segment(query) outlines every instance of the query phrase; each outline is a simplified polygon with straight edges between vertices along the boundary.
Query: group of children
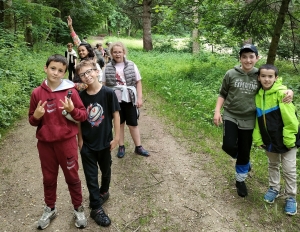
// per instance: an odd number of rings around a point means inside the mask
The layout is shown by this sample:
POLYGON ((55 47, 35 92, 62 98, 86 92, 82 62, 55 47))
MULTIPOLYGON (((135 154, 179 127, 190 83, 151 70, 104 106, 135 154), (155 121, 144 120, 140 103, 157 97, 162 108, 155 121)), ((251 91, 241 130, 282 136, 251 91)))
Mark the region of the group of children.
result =
MULTIPOLYGON (((89 44, 81 42, 74 31, 69 18, 69 25, 72 38, 77 45, 81 61, 76 64, 73 57, 72 44, 68 44, 68 52, 64 56, 56 54, 49 57, 44 68, 46 78, 39 87, 33 90, 30 101, 29 118, 30 124, 37 127, 36 136, 38 140, 37 144, 43 177, 45 208, 37 226, 40 229, 45 229, 58 212, 55 206, 58 170, 61 166, 66 180, 74 208, 75 227, 85 228, 87 224, 83 206, 81 183, 78 173, 78 147, 80 151, 84 173, 89 193, 90 216, 101 226, 109 226, 111 222, 109 217, 103 210, 102 206, 109 197, 109 188, 111 177, 111 151, 118 145, 117 157, 123 158, 125 154, 124 137, 125 121, 135 144, 135 154, 148 157, 150 153, 141 146, 140 134, 137 121, 139 116, 138 109, 143 105, 141 77, 137 67, 132 61, 125 59, 126 49, 120 41, 110 44, 111 62, 107 63, 99 82, 99 69, 94 58, 90 53, 89 44), (83 83, 86 87, 79 91, 71 80, 63 79, 70 63, 74 63, 75 73, 79 82, 83 83), (98 175, 98 164, 101 171, 101 183, 99 188, 98 175)), ((287 195, 285 209, 286 214, 293 215, 297 213, 296 195, 297 191, 296 178, 296 160, 298 133, 298 121, 293 103, 291 103, 293 92, 282 85, 276 66, 265 64, 258 69, 254 67, 259 58, 255 45, 247 44, 240 49, 240 65, 236 66, 225 74, 215 108, 214 121, 215 125, 223 124, 223 150, 236 160, 235 169, 237 194, 242 197, 248 196, 248 192, 245 181, 251 168, 250 159, 250 151, 252 143, 266 150, 269 161, 269 188, 264 197, 265 202, 272 203, 278 197, 280 190, 280 164, 282 164, 285 181, 285 194, 287 195), (221 116, 221 107, 225 110, 221 116)))
POLYGON ((120 42, 112 43, 109 48, 112 59, 106 66, 104 75, 99 79, 100 72, 90 45, 85 42, 81 42, 73 29, 69 18, 68 23, 74 43, 78 48, 78 53, 81 59, 75 66, 75 76, 78 81, 63 79, 71 60, 75 61, 72 57, 72 44, 68 44, 68 50, 64 56, 56 54, 49 57, 44 68, 46 78, 39 87, 33 90, 30 101, 29 118, 30 124, 37 127, 36 136, 38 140, 37 146, 40 159, 43 178, 45 207, 42 216, 38 221, 37 228, 44 229, 49 226, 51 220, 57 215, 56 200, 57 179, 59 166, 62 168, 74 208, 75 227, 84 229, 87 225, 87 219, 84 212, 81 183, 78 173, 78 147, 81 155, 82 163, 89 194, 90 217, 101 226, 109 226, 111 222, 109 217, 103 210, 102 206, 109 197, 109 188, 111 177, 111 166, 112 162, 111 151, 119 145, 117 156, 121 158, 125 156, 124 137, 125 122, 128 126, 135 145, 135 153, 145 157, 150 156, 149 152, 142 147, 138 125, 138 109, 143 105, 141 78, 139 71, 133 62, 125 59, 126 47, 120 42), (99 187, 98 177, 99 167, 101 172, 101 179, 99 187), (121 88, 123 92, 122 96, 115 93, 121 88), (74 82, 83 84, 81 90, 74 82))
POLYGON ((239 54, 240 64, 227 71, 224 77, 216 104, 214 116, 214 124, 217 126, 223 122, 223 142, 222 149, 229 155, 236 160, 235 168, 236 182, 236 188, 239 196, 244 197, 248 195, 248 191, 245 181, 251 168, 250 159, 250 150, 253 142, 257 146, 265 150, 268 159, 269 167, 269 187, 264 197, 264 202, 273 203, 279 195, 280 189, 280 165, 284 173, 286 203, 284 209, 285 213, 289 215, 295 215, 297 211, 296 192, 297 194, 296 173, 296 156, 299 137, 299 125, 295 110, 295 106, 291 103, 293 92, 282 85, 281 78, 278 78, 278 69, 273 65, 267 64, 263 65, 258 69, 254 67, 259 58, 257 48, 251 44, 246 44, 240 50, 239 54), (221 110, 222 106, 224 110, 221 116, 221 110))

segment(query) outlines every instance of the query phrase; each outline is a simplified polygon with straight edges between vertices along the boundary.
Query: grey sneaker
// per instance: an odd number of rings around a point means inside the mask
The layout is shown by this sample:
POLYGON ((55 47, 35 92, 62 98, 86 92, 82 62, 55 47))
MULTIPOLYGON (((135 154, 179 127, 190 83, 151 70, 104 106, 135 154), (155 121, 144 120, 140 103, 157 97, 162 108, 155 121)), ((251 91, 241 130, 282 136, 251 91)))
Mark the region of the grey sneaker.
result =
POLYGON ((39 219, 37 227, 38 229, 42 230, 48 227, 50 223, 51 220, 56 217, 57 213, 57 209, 51 210, 51 208, 47 206, 46 207, 45 205, 44 210, 42 217, 39 219))
POLYGON ((85 207, 81 206, 76 210, 78 211, 74 210, 75 226, 78 228, 85 228, 87 225, 87 220, 84 213, 84 208, 85 207))

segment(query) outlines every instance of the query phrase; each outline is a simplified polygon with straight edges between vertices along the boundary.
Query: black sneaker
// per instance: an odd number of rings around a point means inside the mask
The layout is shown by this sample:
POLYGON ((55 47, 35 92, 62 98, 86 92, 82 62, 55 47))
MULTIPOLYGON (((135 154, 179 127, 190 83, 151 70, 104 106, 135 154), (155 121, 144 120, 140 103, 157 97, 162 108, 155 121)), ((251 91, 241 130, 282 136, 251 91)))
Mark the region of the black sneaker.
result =
POLYGON ((108 199, 110 195, 109 192, 104 192, 106 193, 100 193, 100 203, 101 201, 100 205, 101 203, 101 207, 108 199))
POLYGON ((125 155, 125 146, 119 146, 117 154, 118 159, 119 158, 123 158, 125 155))
POLYGON ((102 207, 99 208, 91 211, 90 215, 91 219, 92 217, 98 225, 105 227, 109 226, 111 224, 111 220, 110 219, 105 213, 102 207))
POLYGON ((244 181, 242 182, 236 181, 236 184, 237 192, 240 197, 244 197, 248 195, 247 189, 246 185, 244 181))
POLYGON ((149 152, 146 150, 141 146, 137 147, 136 145, 135 149, 135 153, 139 155, 147 157, 150 156, 149 152))

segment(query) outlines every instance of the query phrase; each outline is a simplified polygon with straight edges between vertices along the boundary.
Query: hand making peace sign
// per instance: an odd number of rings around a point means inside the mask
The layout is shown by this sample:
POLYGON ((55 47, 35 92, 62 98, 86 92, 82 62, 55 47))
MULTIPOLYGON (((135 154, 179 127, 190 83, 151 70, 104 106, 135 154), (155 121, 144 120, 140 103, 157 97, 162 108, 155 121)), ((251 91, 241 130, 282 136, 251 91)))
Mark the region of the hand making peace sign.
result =
POLYGON ((44 106, 46 105, 47 101, 46 101, 42 104, 41 105, 42 101, 40 100, 37 105, 37 107, 34 112, 33 117, 37 119, 39 119, 44 115, 45 111, 44 106))

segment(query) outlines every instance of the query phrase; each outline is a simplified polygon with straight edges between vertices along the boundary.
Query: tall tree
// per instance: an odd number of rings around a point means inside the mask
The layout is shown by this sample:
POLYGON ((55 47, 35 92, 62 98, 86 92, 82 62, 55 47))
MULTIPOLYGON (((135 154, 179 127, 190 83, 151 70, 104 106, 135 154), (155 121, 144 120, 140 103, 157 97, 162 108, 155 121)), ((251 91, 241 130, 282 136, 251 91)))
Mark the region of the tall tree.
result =
POLYGON ((162 6, 169 6, 175 3, 175 0, 169 0, 165 1, 161 0, 121 0, 117 2, 120 11, 127 15, 133 25, 134 24, 137 28, 141 25, 143 32, 143 46, 144 50, 148 51, 153 49, 152 38, 152 23, 157 15, 157 10, 162 6), (141 21, 142 18, 142 23, 141 21))
POLYGON ((199 17, 198 7, 196 5, 198 2, 198 0, 194 0, 195 4, 193 7, 193 11, 194 15, 193 14, 194 20, 194 22, 195 26, 192 31, 192 40, 193 44, 192 49, 193 54, 198 54, 200 52, 199 35, 199 28, 198 30, 199 20, 200 20, 199 17))
POLYGON ((3 0, 4 12, 4 19, 3 17, 4 24, 4 28, 8 30, 13 32, 14 30, 14 22, 13 17, 12 4, 12 0, 3 0))
POLYGON ((0 1, 0 23, 3 23, 4 21, 4 1, 0 1))
MULTIPOLYGON (((32 46, 33 46, 33 42, 32 27, 32 21, 30 16, 29 15, 26 19, 25 24, 25 41, 27 45, 32 46)), ((31 3, 31 0, 27 0, 28 3, 31 3)))
POLYGON ((148 51, 153 49, 152 39, 151 28, 151 8, 152 0, 143 0, 143 46, 144 50, 148 51))
POLYGON ((292 1, 290 0, 282 0, 278 16, 277 17, 276 23, 275 25, 273 34, 269 50, 268 52, 267 63, 272 64, 274 64, 276 57, 277 49, 279 44, 281 33, 285 20, 286 14, 288 13, 289 3, 292 1))
MULTIPOLYGON (((234 35, 242 39, 246 39, 250 37, 257 43, 269 50, 268 52, 267 62, 274 63, 275 61, 277 51, 281 43, 281 38, 283 34, 293 33, 294 28, 287 26, 293 23, 293 27, 299 27, 300 18, 298 12, 292 9, 292 4, 294 9, 299 9, 300 0, 249 0, 247 1, 236 1, 236 3, 232 4, 232 8, 226 13, 226 25, 234 31, 234 35), (288 24, 284 24, 286 20, 288 24), (271 45, 270 41, 271 38, 271 45)), ((300 41, 292 41, 296 43, 300 46, 300 41)), ((293 46, 290 46, 289 50, 293 50, 293 46)), ((283 43, 288 44, 288 41, 282 41, 283 43)))

